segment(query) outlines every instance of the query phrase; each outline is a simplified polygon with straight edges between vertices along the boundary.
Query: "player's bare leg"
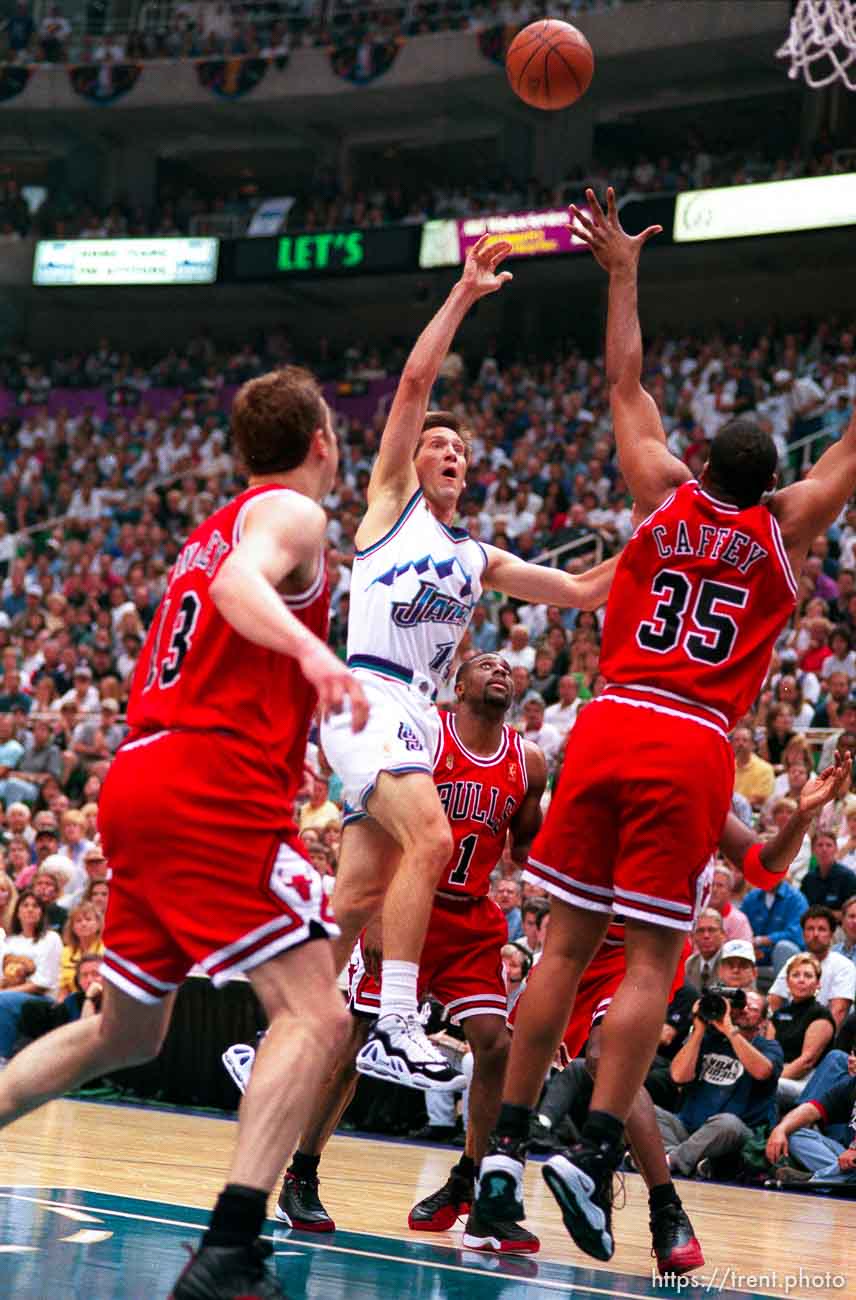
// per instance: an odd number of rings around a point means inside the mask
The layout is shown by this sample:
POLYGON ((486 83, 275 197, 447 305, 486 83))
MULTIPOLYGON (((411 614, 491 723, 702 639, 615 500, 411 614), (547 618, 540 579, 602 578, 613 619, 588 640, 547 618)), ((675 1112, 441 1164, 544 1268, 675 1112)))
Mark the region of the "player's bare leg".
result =
MULTIPOLYGON (((649 1219, 652 1238, 652 1248, 661 1274, 682 1274, 704 1265, 704 1258, 700 1245, 672 1180, 651 1096, 643 1085, 635 1097, 625 1125, 625 1131, 635 1164, 646 1184, 649 1195, 649 1219)), ((601 1052, 601 1024, 597 1024, 591 1032, 586 1050, 586 1068, 594 1081, 597 1075, 601 1052)))
POLYGON ((269 1193, 303 1129, 331 1054, 339 1049, 349 1033, 350 1020, 335 984, 332 955, 326 942, 314 941, 297 947, 247 973, 270 1023, 257 1054, 248 1088, 240 1106, 238 1136, 228 1179, 229 1183, 269 1193))
MULTIPOLYGON (((383 771, 367 804, 370 818, 387 833, 386 844, 398 845, 398 856, 383 860, 384 840, 376 834, 362 840, 362 854, 340 865, 333 904, 344 933, 355 935, 377 910, 378 893, 387 888, 382 908, 383 958, 380 1015, 356 1061, 359 1072, 416 1088, 462 1089, 465 1079, 427 1038, 417 1016, 417 985, 419 962, 433 904, 437 882, 452 853, 452 835, 431 775, 420 772, 397 775, 383 771), (373 875, 370 854, 372 848, 379 855, 373 875)), ((369 824, 367 820, 347 829, 361 831, 369 824)))
POLYGON ((525 1216, 522 1191, 524 1161, 531 1111, 537 1102, 545 1079, 570 1017, 580 977, 600 945, 610 920, 610 914, 575 908, 554 897, 543 956, 529 977, 525 995, 519 1003, 499 1120, 480 1168, 476 1208, 487 1218, 517 1221, 525 1216))
POLYGON ((397 868, 401 852, 398 843, 374 818, 368 817, 345 826, 342 836, 332 902, 335 917, 341 933, 332 943, 334 964, 337 974, 347 965, 357 937, 372 917, 380 911, 387 888, 397 868))
POLYGON ((473 1073, 470 1085, 468 1122, 465 1152, 473 1161, 477 1168, 486 1151, 489 1137, 498 1117, 510 1048, 510 1036, 502 1016, 480 1015, 466 1018, 461 1022, 464 1033, 473 1054, 473 1073))
POLYGON ((60 1028, 40 1038, 14 1057, 0 1076, 0 1127, 4 1127, 23 1115, 105 1073, 143 1063, 158 1055, 168 1027, 175 995, 170 994, 156 1004, 144 1004, 105 981, 102 1014, 60 1028))
POLYGON ((541 1171, 561 1209, 565 1225, 578 1247, 601 1261, 610 1259, 614 1250, 611 1219, 613 1173, 620 1162, 624 1147, 624 1126, 654 1056, 665 1015, 669 991, 685 937, 685 932, 625 917, 625 947, 627 970, 601 1026, 601 1054, 589 1115, 583 1127, 581 1142, 548 1160, 541 1171))
POLYGON ((329 1066, 328 1075, 322 1081, 304 1127, 298 1146, 284 1177, 275 1212, 277 1219, 303 1231, 332 1233, 336 1225, 320 1200, 318 1171, 321 1155, 354 1095, 359 1077, 355 1064, 357 1053, 366 1041, 370 1027, 370 1020, 363 1016, 350 1015, 350 1030, 329 1066))

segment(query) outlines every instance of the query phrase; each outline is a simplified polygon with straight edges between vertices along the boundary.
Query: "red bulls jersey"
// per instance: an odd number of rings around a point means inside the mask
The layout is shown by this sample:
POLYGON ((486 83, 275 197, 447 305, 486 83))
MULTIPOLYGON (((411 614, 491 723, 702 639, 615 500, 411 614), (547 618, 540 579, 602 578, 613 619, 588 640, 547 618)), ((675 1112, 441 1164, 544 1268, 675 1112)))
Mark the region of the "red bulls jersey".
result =
POLYGON ((502 855, 509 823, 520 806, 528 787, 523 742, 518 733, 508 726, 503 726, 500 744, 495 755, 486 757, 469 752, 459 738, 453 713, 440 712, 442 727, 434 769, 435 784, 454 837, 454 851, 447 870, 440 877, 437 891, 481 897, 489 892, 489 877, 502 855))
POLYGON ((776 637, 794 609, 797 588, 776 519, 764 504, 745 509, 717 501, 694 480, 684 484, 636 530, 619 560, 607 606, 599 668, 619 697, 644 700, 681 715, 688 704, 698 706, 689 712, 728 731, 748 711, 761 688, 776 637))
MULTIPOLYGON (((188 538, 170 574, 168 584, 137 665, 128 708, 128 720, 132 734, 173 729, 228 732, 263 749, 292 798, 301 779, 308 729, 316 701, 316 693, 303 676, 296 660, 252 643, 240 635, 217 610, 210 596, 210 583, 240 537, 242 522, 252 501, 263 494, 278 493, 285 511, 295 493, 273 485, 248 489, 201 524, 188 538)), ((329 596, 325 564, 322 559, 317 576, 304 593, 282 597, 295 616, 323 641, 327 639, 329 596)))

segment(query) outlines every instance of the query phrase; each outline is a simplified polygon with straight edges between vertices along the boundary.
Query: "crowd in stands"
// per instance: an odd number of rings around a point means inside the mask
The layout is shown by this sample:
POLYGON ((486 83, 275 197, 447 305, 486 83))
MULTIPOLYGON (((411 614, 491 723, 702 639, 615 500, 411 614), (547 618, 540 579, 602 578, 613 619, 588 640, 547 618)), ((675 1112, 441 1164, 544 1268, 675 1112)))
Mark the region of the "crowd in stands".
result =
MULTIPOLYGON (((101 919, 109 892, 109 867, 98 845, 97 808, 101 785, 122 738, 129 684, 172 563, 187 532, 238 489, 242 478, 230 452, 227 405, 231 387, 293 356, 284 331, 222 353, 207 334, 164 356, 128 356, 104 340, 92 351, 43 359, 18 348, 0 357, 0 385, 11 401, 0 427, 0 858, 0 966, 0 1059, 60 1019, 98 1012, 101 919), (109 400, 72 412, 57 405, 55 388, 101 388, 109 400), (182 396, 155 411, 152 392, 177 386, 182 396)), ((776 891, 750 890, 726 862, 718 865, 710 907, 699 917, 686 988, 669 1011, 652 1085, 675 1172, 723 1172, 759 1133, 784 1182, 817 1172, 830 1157, 832 1132, 788 1141, 789 1114, 840 1116, 842 1088, 856 1087, 856 794, 825 807, 776 891), (747 992, 747 1005, 714 1022, 700 1018, 697 997, 721 984, 747 992), (701 1068, 711 1054, 743 1063, 710 1089, 701 1068)), ((473 457, 461 517, 473 535, 528 558, 559 548, 562 562, 575 569, 623 546, 631 531, 630 503, 615 457, 602 362, 569 343, 536 363, 490 353, 470 362, 453 350, 445 360, 434 401, 462 416, 473 432, 473 457)), ((856 755, 856 503, 814 545, 801 575, 798 613, 781 637, 755 711, 735 731, 735 809, 766 836, 793 814, 810 775, 830 758, 838 739, 856 755)), ((856 333, 848 322, 828 321, 787 332, 763 331, 740 338, 653 339, 644 357, 644 380, 659 406, 671 448, 698 472, 709 439, 732 413, 753 411, 778 439, 785 478, 803 474, 825 445, 839 437, 856 404, 856 333)), ((487 598, 479 606, 461 651, 501 650, 513 668, 511 722, 543 749, 553 777, 580 710, 599 690, 599 616, 487 598)), ((389 396, 369 420, 336 415, 343 450, 340 477, 328 499, 333 646, 344 654, 351 558, 370 468, 389 396)), ((512 1003, 544 939, 550 904, 505 855, 497 867, 494 893, 509 923, 504 963, 512 1003)), ((341 789, 311 744, 298 822, 311 856, 332 887, 340 842, 341 789)), ((380 378, 401 366, 400 349, 336 351, 321 341, 307 360, 327 377, 380 378)))
MULTIPOLYGON (((788 156, 763 156, 760 152, 728 151, 692 139, 681 156, 642 154, 624 159, 594 160, 587 167, 575 167, 560 184, 547 189, 533 180, 521 185, 507 176, 492 182, 451 187, 352 185, 343 188, 333 172, 320 168, 307 187, 284 178, 278 190, 296 198, 287 220, 290 229, 375 228, 389 224, 421 224, 431 219, 475 217, 518 211, 566 208, 571 202, 583 203, 589 185, 602 195, 611 183, 621 196, 662 193, 841 173, 854 169, 853 155, 835 151, 826 139, 805 156, 797 148, 788 156)), ((193 188, 163 187, 150 207, 118 202, 105 208, 54 189, 32 214, 14 179, 0 187, 0 244, 28 236, 55 238, 108 238, 223 233, 223 218, 228 219, 230 233, 244 232, 264 197, 255 182, 211 197, 193 188)))
MULTIPOLYGON (((146 60, 235 56, 287 58, 292 49, 305 46, 326 48, 369 41, 386 42, 444 31, 478 31, 497 26, 518 27, 547 14, 543 4, 522 0, 404 0, 357 4, 342 0, 144 0, 136 6, 131 29, 117 32, 109 21, 106 3, 88 3, 82 23, 72 25, 61 4, 49 4, 40 22, 34 20, 30 0, 18 0, 13 14, 3 22, 0 62, 35 63, 116 63, 146 60)), ((620 7, 621 0, 558 0, 549 6, 549 16, 570 21, 582 14, 620 7)))

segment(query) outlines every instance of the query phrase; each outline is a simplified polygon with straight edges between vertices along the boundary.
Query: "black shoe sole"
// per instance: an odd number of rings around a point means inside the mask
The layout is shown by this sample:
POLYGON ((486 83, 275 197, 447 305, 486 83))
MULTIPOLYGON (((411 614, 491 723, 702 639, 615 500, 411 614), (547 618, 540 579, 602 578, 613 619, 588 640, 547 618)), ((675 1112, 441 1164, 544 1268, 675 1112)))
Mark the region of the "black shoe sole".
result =
POLYGON ((590 1178, 565 1157, 556 1156, 542 1167, 542 1174, 561 1211, 564 1224, 575 1244, 586 1254, 602 1262, 610 1260, 614 1253, 614 1242, 611 1234, 606 1230, 603 1212, 591 1199, 593 1185, 590 1178), (550 1165, 559 1165, 561 1171, 550 1165))

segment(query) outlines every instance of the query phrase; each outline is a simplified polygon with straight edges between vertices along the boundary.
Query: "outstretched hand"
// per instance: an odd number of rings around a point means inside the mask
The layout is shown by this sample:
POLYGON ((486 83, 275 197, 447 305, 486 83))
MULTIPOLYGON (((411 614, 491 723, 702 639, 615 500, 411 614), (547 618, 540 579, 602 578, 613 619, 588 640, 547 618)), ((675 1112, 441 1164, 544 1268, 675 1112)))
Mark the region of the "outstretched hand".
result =
POLYGON ((813 813, 832 800, 842 798, 850 788, 852 767, 852 757, 848 750, 839 749, 836 754, 834 763, 808 780, 800 793, 799 802, 799 811, 803 814, 813 813))
POLYGON ((475 300, 497 291, 514 278, 509 271, 497 272, 497 268, 512 251, 512 246, 508 241, 494 239, 491 235, 484 234, 470 250, 467 255, 460 283, 468 290, 475 300))
POLYGON ((586 197, 590 210, 588 214, 574 204, 570 205, 569 212, 573 234, 587 245, 600 265, 610 274, 623 268, 635 268, 642 248, 649 238, 662 232, 662 225, 651 225, 634 237, 624 231, 618 219, 614 189, 610 186, 607 190, 607 210, 605 214, 592 188, 586 189, 586 197))

